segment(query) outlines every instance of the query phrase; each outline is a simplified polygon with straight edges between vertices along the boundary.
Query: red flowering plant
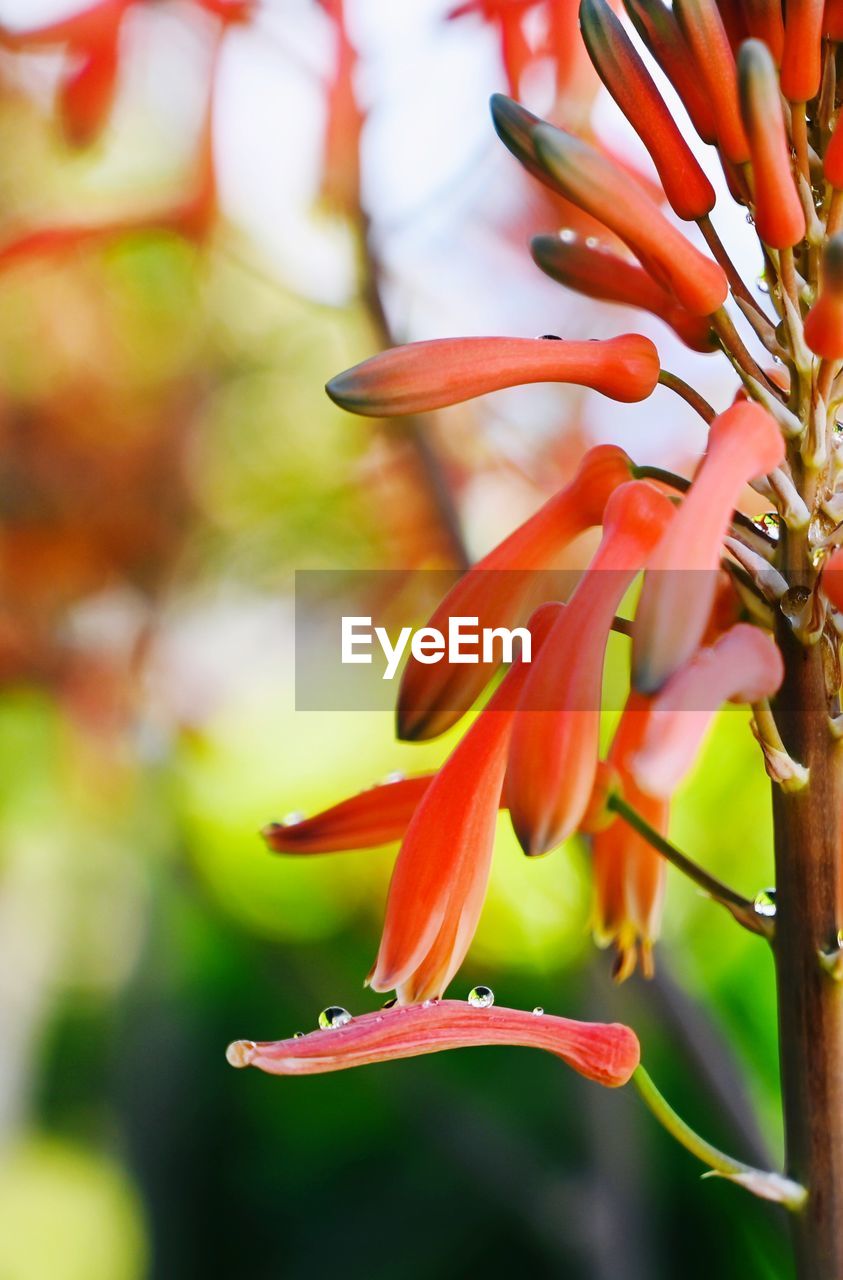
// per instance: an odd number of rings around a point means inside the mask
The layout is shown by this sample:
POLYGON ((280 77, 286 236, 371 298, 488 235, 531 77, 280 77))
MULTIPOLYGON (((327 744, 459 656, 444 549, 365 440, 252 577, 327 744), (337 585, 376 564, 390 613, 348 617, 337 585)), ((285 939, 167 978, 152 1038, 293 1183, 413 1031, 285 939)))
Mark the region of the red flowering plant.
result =
MULTIPOLYGON (((637 333, 588 343, 514 337, 449 339, 391 349, 332 379, 327 392, 344 409, 371 417, 418 414, 523 382, 576 382, 618 402, 645 401, 660 383, 688 401, 708 426, 708 443, 691 482, 606 444, 587 452, 573 481, 461 578, 436 610, 431 625, 467 615, 492 628, 521 619, 531 579, 587 528, 601 527, 600 543, 568 600, 541 602, 528 622, 530 639, 439 771, 379 785, 310 818, 269 825, 263 834, 272 851, 298 856, 401 840, 388 897, 383 937, 367 984, 394 997, 382 1010, 355 1018, 335 1006, 323 1012, 319 1031, 277 1042, 236 1041, 228 1060, 278 1074, 317 1072, 474 1044, 509 1043, 547 1049, 592 1079, 615 1086, 632 1079, 657 1118, 713 1170, 790 1209, 801 1280, 838 1280, 843 1274, 843 779, 840 638, 843 623, 843 447, 836 414, 843 395, 843 115, 838 123, 837 64, 843 20, 835 2, 761 0, 625 0, 630 29, 603 0, 580 0, 580 27, 593 67, 647 148, 661 181, 660 195, 587 139, 543 121, 508 97, 495 96, 491 111, 498 136, 531 176, 599 227, 584 240, 567 226, 533 240, 533 257, 547 275, 592 298, 638 307, 662 319, 691 347, 726 359, 741 382, 733 404, 716 410, 688 383, 662 368, 657 346, 637 333), (443 998, 471 943, 486 892, 498 810, 505 807, 526 855, 546 854, 578 831, 592 844, 597 940, 616 947, 616 977, 651 968, 669 861, 773 950, 777 975, 786 1161, 783 1174, 752 1169, 712 1148, 672 1111, 641 1066, 632 1030, 496 1008, 487 989, 474 989, 467 1003, 443 998), (772 786, 776 891, 747 900, 675 847, 667 837, 671 795, 693 762, 714 713, 725 702, 744 703, 772 786), (715 189, 652 78, 652 61, 668 78, 759 237, 767 304, 751 294, 711 223, 715 189), (601 694, 606 643, 612 629, 629 637, 629 694, 606 759, 600 759, 601 694), (748 485, 766 498, 772 514, 757 521, 740 511, 748 485), (643 573, 632 621, 617 613, 643 573), (675 219, 696 225, 693 242, 675 219)), ((428 665, 412 656, 398 698, 398 736, 416 741, 441 734, 467 713, 496 674, 496 663, 428 665)), ((454 16, 487 9, 499 23, 513 86, 521 81, 524 3, 459 6, 454 16)))

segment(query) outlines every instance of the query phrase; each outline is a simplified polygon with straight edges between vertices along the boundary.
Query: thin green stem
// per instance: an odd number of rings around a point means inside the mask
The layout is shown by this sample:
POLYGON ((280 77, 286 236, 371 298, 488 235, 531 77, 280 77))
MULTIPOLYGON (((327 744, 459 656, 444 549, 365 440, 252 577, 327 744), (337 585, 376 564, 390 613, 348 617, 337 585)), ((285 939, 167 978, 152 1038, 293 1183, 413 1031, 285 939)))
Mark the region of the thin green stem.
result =
POLYGON ((704 421, 710 424, 716 415, 714 408, 707 402, 703 396, 677 375, 663 369, 660 372, 658 380, 660 384, 670 389, 683 399, 700 414, 704 421))
POLYGON ((776 1201, 791 1210, 798 1211, 804 1206, 807 1196, 806 1188, 780 1174, 758 1170, 724 1153, 700 1136, 677 1114, 662 1095, 643 1066, 639 1066, 631 1078, 640 1096, 656 1119, 675 1140, 710 1169, 715 1174, 737 1182, 760 1197, 776 1201))
POLYGON ((620 795, 616 793, 608 797, 607 807, 621 818, 641 836, 659 853, 701 889, 708 896, 728 910, 735 920, 745 928, 772 941, 774 930, 773 920, 758 913, 755 909, 753 902, 739 894, 687 857, 649 824, 643 816, 620 795))

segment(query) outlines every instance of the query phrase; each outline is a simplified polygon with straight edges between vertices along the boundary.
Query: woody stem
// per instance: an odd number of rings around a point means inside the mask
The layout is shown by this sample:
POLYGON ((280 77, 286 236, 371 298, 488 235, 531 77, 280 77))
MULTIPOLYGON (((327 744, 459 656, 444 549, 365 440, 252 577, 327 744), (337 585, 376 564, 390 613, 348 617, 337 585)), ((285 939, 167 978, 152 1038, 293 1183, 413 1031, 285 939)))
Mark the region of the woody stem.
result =
POLYGON ((716 414, 712 406, 706 401, 704 397, 680 377, 666 370, 661 369, 658 380, 660 384, 670 389, 686 401, 690 406, 696 410, 707 423, 711 423, 716 414))
POLYGON ((773 926, 770 918, 759 914, 750 900, 740 895, 690 859, 653 828, 640 813, 625 801, 621 795, 616 793, 609 796, 607 806, 640 835, 659 853, 714 900, 727 909, 738 923, 749 930, 772 940, 773 926))

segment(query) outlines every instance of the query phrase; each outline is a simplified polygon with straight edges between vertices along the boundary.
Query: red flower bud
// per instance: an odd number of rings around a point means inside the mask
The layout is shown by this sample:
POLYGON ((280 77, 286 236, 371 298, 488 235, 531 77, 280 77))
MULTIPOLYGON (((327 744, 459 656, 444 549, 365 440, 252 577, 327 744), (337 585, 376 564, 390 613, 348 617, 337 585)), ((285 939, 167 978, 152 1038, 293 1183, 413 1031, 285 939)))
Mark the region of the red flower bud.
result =
POLYGON ((434 778, 435 774, 425 774, 383 782, 348 798, 309 818, 290 818, 283 822, 272 822, 261 833, 268 847, 274 852, 290 854, 313 854, 376 847, 402 838, 415 811, 434 778))
POLYGON ((708 214, 715 204, 715 192, 698 161, 690 150, 651 77, 620 23, 605 0, 580 0, 580 23, 584 42, 596 70, 619 107, 640 136, 653 159, 668 200, 679 217, 692 221, 708 214))
POLYGON ((824 247, 822 265, 822 283, 819 297, 806 316, 804 324, 804 335, 806 343, 816 355, 829 360, 843 360, 843 232, 829 239, 824 247))
POLYGON ((728 293, 727 279, 720 266, 698 250, 668 221, 634 181, 582 140, 548 125, 541 125, 534 129, 532 139, 538 157, 553 185, 582 209, 598 219, 624 241, 654 278, 674 295, 686 309, 697 315, 710 315, 722 305, 728 293))
POLYGON ((767 46, 777 66, 781 65, 784 43, 784 24, 781 0, 743 0, 743 8, 747 29, 750 35, 764 42, 767 46))
POLYGON ((346 410, 367 416, 387 417, 428 411, 461 402, 502 388, 537 382, 563 382, 589 387, 622 402, 643 400, 653 392, 660 370, 657 350, 648 338, 633 334, 603 341, 567 341, 520 338, 475 338, 441 339, 415 343, 385 351, 334 377, 325 389, 332 400, 346 410))
POLYGON ((738 100, 735 60, 721 16, 714 0, 676 0, 674 10, 691 51, 700 77, 707 91, 715 117, 718 146, 732 164, 739 165, 749 159, 749 146, 741 119, 738 100))
POLYGON ((757 232, 765 243, 777 249, 789 248, 801 241, 805 233, 805 216, 794 181, 779 91, 778 75, 770 52, 759 39, 744 42, 739 54, 739 82, 742 114, 750 146, 754 180, 753 199, 757 232))
POLYGON ((691 52, 676 20, 674 12, 660 0, 624 0, 626 10, 640 37, 668 78, 682 101, 699 136, 706 142, 713 143, 717 135, 715 119, 710 100, 700 80, 691 52))
POLYGON ((781 65, 781 90, 791 102, 808 102, 819 92, 822 69, 822 35, 824 0, 788 0, 786 11, 784 47, 781 65))
POLYGON ((709 321, 686 310, 636 262, 591 237, 584 239, 572 231, 558 234, 538 236, 531 241, 531 252, 536 263, 548 276, 588 297, 642 309, 662 318, 692 350, 710 353, 716 346, 709 321))

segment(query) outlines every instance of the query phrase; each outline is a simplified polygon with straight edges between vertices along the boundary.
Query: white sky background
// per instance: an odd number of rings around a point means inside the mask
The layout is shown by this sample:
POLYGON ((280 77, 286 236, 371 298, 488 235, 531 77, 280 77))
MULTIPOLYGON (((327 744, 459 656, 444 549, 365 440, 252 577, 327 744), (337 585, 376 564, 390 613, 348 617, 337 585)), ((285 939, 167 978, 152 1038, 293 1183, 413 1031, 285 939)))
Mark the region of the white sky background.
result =
MULTIPOLYGON (((494 32, 473 19, 443 21, 452 0, 347 0, 351 33, 364 60, 359 93, 371 112, 364 139, 364 188, 389 282, 388 301, 395 330, 409 339, 466 334, 559 334, 575 339, 638 330, 656 339, 664 365, 694 382, 719 409, 727 406, 735 383, 723 360, 691 354, 658 320, 569 295, 542 276, 523 247, 503 234, 517 214, 524 190, 513 161, 492 132, 488 96, 504 87, 494 32)), ((265 0, 255 23, 228 36, 217 105, 216 142, 223 205, 228 216, 251 237, 270 270, 291 288, 326 303, 342 303, 351 278, 348 245, 341 233, 313 217, 313 194, 318 184, 323 116, 320 78, 331 64, 331 28, 312 0, 265 0)), ((129 29, 134 64, 109 159, 109 175, 140 163, 132 147, 120 147, 119 122, 136 108, 139 93, 165 138, 182 133, 188 147, 201 79, 194 46, 172 3, 138 13, 129 29)), ((668 391, 658 388, 652 401, 619 407, 595 394, 585 400, 584 419, 596 439, 614 439, 641 460, 653 460, 667 440, 679 458, 700 448, 705 437, 700 420, 668 391)), ((531 441, 559 429, 560 393, 554 389, 531 388, 499 394, 488 401, 493 439, 504 451, 529 456, 531 441)), ((719 190, 714 222, 752 282, 761 266, 744 212, 732 203, 711 150, 698 142, 688 124, 687 133, 719 190)), ((0 0, 0 18, 12 25, 36 25, 80 8, 66 0, 0 0)), ((597 122, 604 137, 649 165, 647 153, 605 92, 598 104, 597 122)))

